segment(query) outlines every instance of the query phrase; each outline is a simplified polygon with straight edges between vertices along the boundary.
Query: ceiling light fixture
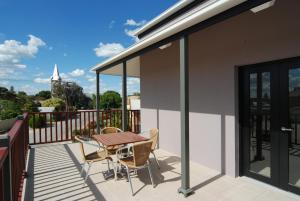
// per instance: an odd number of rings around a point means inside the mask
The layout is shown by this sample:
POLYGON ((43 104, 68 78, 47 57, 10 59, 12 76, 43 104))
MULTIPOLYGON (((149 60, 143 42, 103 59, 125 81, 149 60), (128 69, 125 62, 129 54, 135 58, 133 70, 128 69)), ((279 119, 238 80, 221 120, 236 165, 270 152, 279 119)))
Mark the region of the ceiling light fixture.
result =
POLYGON ((158 48, 162 50, 167 48, 171 46, 172 44, 173 43, 168 43, 166 44, 161 46, 158 48))
POLYGON ((268 8, 274 5, 276 0, 273 0, 269 1, 265 3, 251 9, 252 12, 255 13, 259 12, 268 8))

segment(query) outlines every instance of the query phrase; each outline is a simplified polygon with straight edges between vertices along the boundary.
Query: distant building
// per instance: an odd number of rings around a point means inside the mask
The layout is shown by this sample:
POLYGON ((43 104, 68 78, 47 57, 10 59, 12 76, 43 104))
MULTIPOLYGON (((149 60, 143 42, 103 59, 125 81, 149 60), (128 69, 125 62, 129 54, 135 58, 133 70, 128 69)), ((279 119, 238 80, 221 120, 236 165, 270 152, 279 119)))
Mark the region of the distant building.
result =
POLYGON ((140 96, 136 95, 130 95, 132 96, 128 96, 127 99, 127 109, 132 110, 140 110, 140 96))
POLYGON ((51 77, 51 95, 53 98, 54 94, 54 89, 55 85, 60 84, 61 84, 62 80, 59 74, 59 70, 58 69, 57 64, 55 64, 53 74, 51 77))

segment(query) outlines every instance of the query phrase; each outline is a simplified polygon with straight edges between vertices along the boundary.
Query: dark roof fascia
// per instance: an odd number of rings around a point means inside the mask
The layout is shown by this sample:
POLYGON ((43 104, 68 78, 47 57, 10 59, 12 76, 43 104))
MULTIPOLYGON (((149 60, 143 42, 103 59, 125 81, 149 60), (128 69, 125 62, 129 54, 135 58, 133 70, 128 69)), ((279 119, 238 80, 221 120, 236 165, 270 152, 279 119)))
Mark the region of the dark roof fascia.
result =
POLYGON ((155 24, 151 27, 137 35, 138 38, 140 39, 144 37, 158 29, 174 19, 186 13, 202 3, 207 0, 197 0, 187 5, 181 9, 156 24, 155 24))

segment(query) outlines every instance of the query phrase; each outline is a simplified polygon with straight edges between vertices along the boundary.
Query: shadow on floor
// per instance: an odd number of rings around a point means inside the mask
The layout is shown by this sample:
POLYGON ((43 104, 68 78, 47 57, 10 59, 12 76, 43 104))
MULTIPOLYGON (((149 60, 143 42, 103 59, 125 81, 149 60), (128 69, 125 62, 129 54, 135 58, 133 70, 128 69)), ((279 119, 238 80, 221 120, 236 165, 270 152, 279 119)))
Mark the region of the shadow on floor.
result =
POLYGON ((102 194, 90 178, 87 181, 87 185, 84 185, 84 179, 80 175, 81 165, 68 145, 54 145, 49 147, 32 148, 29 154, 28 173, 29 175, 26 181, 26 190, 24 194, 24 200, 70 200, 80 200, 84 199, 105 201, 106 200, 102 194))

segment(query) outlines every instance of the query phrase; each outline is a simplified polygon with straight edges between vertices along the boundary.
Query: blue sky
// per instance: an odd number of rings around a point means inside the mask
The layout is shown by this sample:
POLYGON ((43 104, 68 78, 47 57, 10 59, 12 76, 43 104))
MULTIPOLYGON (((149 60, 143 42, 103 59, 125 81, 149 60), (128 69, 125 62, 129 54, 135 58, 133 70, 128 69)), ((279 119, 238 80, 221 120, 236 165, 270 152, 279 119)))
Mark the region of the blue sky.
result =
MULTIPOLYGON (((0 86, 10 87, 14 86, 17 91, 24 91, 30 94, 33 94, 41 90, 49 90, 49 78, 52 74, 54 64, 58 65, 61 74, 64 79, 75 81, 84 88, 85 93, 95 93, 95 74, 88 71, 91 67, 136 42, 136 38, 132 37, 132 32, 175 3, 178 0, 146 0, 142 1, 134 0, 127 1, 121 0, 112 1, 106 0, 25 0, 0 0, 0 86)), ((121 87, 120 78, 112 76, 103 76, 101 78, 101 91, 110 90, 120 91, 121 87)), ((139 91, 139 80, 135 79, 130 79, 128 85, 128 93, 139 91)))

